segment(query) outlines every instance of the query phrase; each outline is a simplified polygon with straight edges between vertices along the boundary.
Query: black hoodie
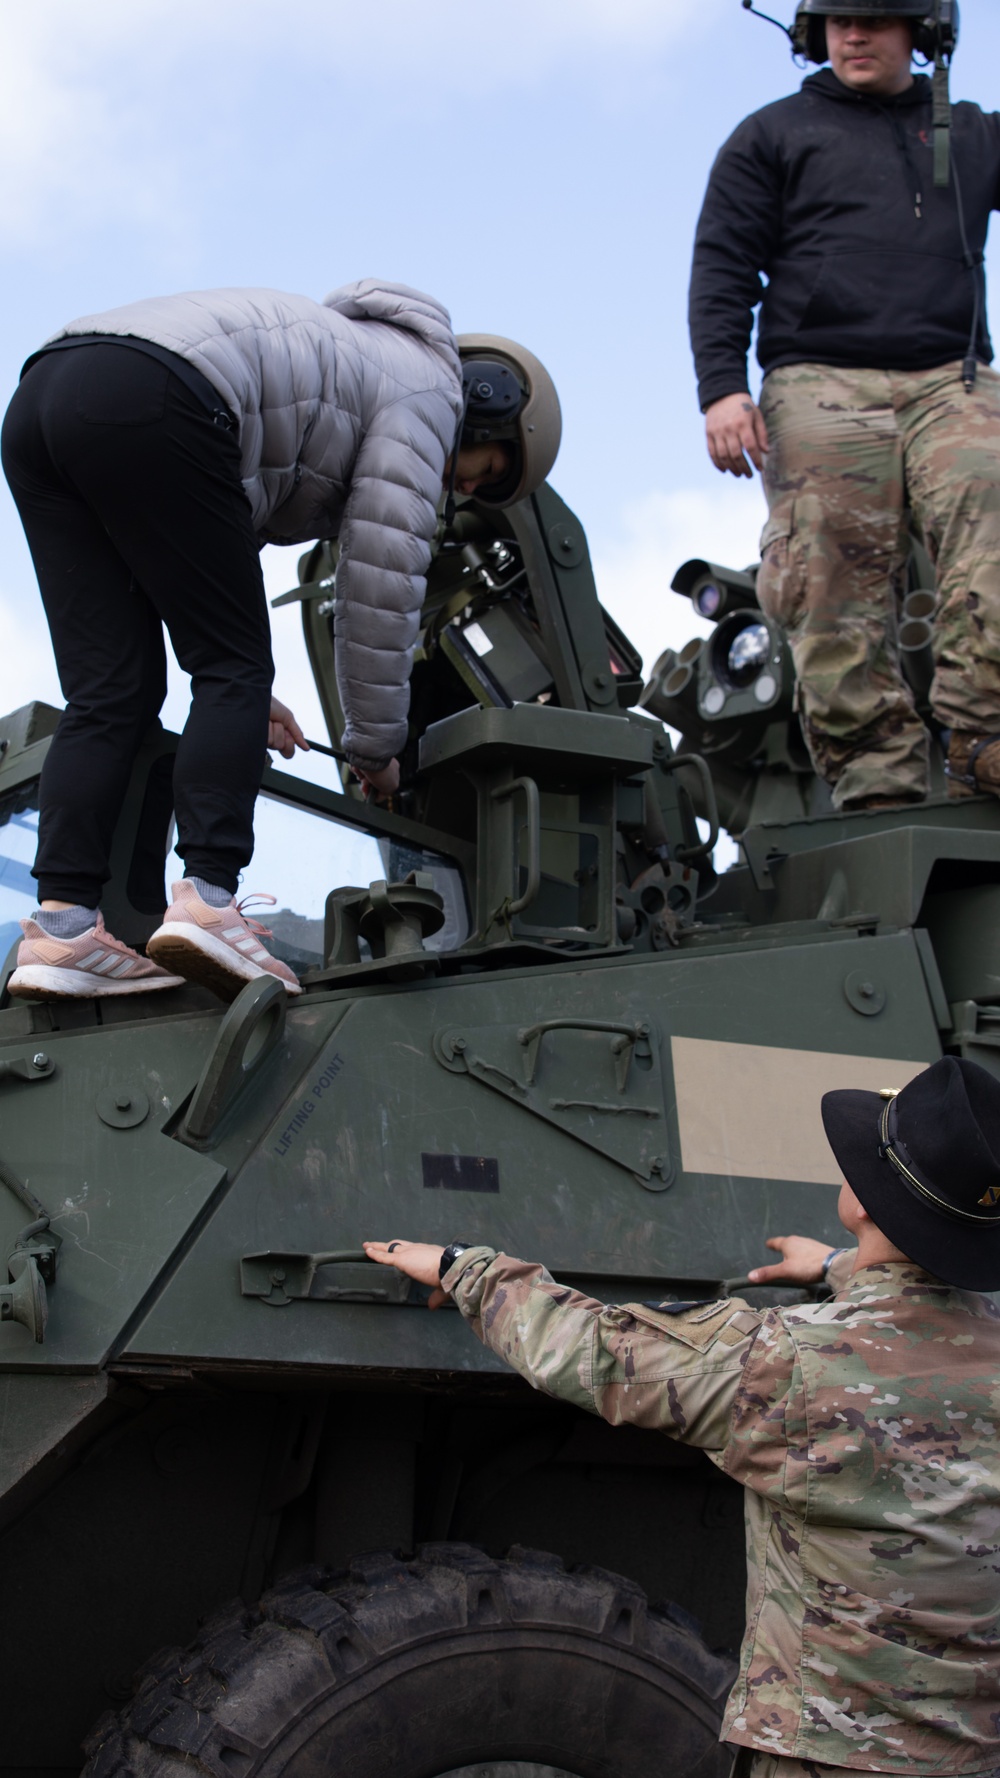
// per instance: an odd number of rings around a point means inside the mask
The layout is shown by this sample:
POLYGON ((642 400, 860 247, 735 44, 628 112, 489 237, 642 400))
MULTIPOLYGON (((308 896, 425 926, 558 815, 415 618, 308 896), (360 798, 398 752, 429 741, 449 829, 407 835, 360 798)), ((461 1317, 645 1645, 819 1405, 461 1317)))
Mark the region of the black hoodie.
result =
MULTIPOLYGON (((805 79, 800 92, 751 114, 724 144, 713 166, 696 235, 690 295, 690 327, 702 409, 725 395, 745 391, 754 306, 761 302, 757 355, 762 368, 801 362, 905 371, 929 368, 967 356, 973 316, 974 280, 983 280, 982 266, 969 270, 963 252, 956 195, 958 179, 971 254, 981 260, 991 210, 1000 206, 1000 115, 963 102, 952 108, 952 183, 947 190, 933 186, 932 82, 924 75, 896 99, 861 96, 825 69, 805 79)), ((984 294, 975 353, 984 364, 992 361, 984 294)))

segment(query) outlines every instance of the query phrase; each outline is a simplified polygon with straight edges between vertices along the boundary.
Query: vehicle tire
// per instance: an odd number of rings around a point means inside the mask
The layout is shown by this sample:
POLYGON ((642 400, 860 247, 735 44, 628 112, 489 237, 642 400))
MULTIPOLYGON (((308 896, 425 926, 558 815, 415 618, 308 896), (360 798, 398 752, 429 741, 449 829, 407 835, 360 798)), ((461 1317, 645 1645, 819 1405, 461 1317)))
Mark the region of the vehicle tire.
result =
POLYGON ((472 1778, 472 1774, 510 1774, 510 1778, 721 1778, 730 1762, 716 1740, 722 1705, 735 1673, 732 1662, 711 1654, 680 1611, 652 1609, 634 1583, 599 1568, 566 1569, 559 1558, 517 1548, 501 1561, 465 1544, 423 1545, 411 1561, 383 1553, 358 1558, 345 1576, 314 1568, 292 1573, 251 1608, 237 1603, 208 1620, 190 1651, 162 1654, 139 1676, 133 1701, 119 1717, 103 1717, 87 1742, 83 1778, 397 1778, 472 1778))

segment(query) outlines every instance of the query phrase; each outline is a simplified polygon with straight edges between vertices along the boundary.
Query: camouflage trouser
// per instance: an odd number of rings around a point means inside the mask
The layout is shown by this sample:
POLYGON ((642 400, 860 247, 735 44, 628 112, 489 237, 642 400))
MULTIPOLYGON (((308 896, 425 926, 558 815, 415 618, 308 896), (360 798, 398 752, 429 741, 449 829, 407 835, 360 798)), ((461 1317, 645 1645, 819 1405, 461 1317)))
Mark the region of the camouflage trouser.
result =
POLYGON ((766 376, 760 402, 771 440, 764 475, 770 515, 763 534, 758 594, 763 608, 786 628, 795 663, 804 733, 816 769, 833 787, 837 807, 876 794, 919 799, 928 789, 927 735, 900 670, 896 639, 898 596, 906 551, 901 517, 908 504, 936 567, 939 605, 935 623, 936 670, 930 699, 942 725, 977 732, 1000 731, 1000 376, 982 366, 974 393, 965 394, 958 364, 908 374, 802 364, 775 369, 766 376))
MULTIPOLYGON (((741 1748, 737 1753, 733 1771, 733 1778, 861 1778, 865 1768, 850 1768, 776 1756, 764 1753, 755 1753, 750 1748, 741 1748)), ((998 1778, 995 1773, 980 1774, 978 1778, 998 1778)))
POLYGON ((760 1753, 755 1754, 749 1749, 744 1749, 737 1757, 733 1778, 862 1778, 858 1770, 760 1753))

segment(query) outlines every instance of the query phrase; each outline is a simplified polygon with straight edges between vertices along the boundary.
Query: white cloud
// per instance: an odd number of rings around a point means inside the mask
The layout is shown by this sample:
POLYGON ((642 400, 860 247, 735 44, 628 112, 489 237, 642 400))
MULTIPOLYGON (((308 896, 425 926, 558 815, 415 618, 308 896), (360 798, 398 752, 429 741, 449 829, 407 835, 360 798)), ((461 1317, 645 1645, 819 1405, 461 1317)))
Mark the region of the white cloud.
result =
POLYGON ((101 60, 101 29, 89 36, 90 17, 57 5, 22 9, 5 19, 5 51, 0 72, 0 234, 10 241, 40 241, 53 222, 50 206, 58 205, 71 234, 91 227, 97 218, 127 214, 169 227, 174 193, 163 188, 163 171, 143 147, 145 107, 136 82, 115 79, 115 70, 101 60))
MULTIPOLYGON (((331 165, 336 163, 338 111, 370 101, 373 129, 384 144, 400 135, 402 117, 455 116, 457 146, 474 135, 477 116, 522 131, 532 123, 524 108, 525 94, 564 71, 590 67, 605 91, 646 73, 650 57, 704 32, 724 0, 706 0, 695 10, 684 0, 506 0, 501 28, 494 9, 457 0, 438 0, 416 13, 410 0, 383 0, 377 9, 339 0, 289 0, 278 15, 269 0, 155 0, 98 0, 83 9, 73 0, 45 0, 45 4, 6 10, 0 80, 0 238, 19 243, 43 242, 54 227, 68 240, 101 222, 172 235, 192 226, 195 211, 210 204, 216 180, 235 157, 246 162, 273 131, 275 154, 286 153, 288 130, 329 103, 331 165)), ((322 181, 320 166, 297 168, 296 183, 322 181)))

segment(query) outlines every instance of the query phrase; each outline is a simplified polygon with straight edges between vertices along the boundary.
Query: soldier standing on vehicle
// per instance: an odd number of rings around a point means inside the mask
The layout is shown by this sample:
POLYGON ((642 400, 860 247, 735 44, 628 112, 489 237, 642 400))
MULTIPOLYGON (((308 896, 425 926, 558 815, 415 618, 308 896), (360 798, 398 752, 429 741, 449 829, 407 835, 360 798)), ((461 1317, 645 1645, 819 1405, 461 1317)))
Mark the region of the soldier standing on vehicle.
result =
POLYGON ((837 1211, 858 1247, 839 1253, 803 1236, 771 1239, 783 1261, 750 1274, 751 1281, 812 1282, 827 1274, 837 1293, 828 1301, 761 1311, 736 1298, 717 1302, 603 1305, 555 1282, 548 1272, 480 1245, 365 1242, 369 1256, 435 1288, 431 1308, 449 1294, 480 1339, 538 1389, 620 1424, 651 1428, 699 1448, 745 1488, 748 1547, 747 1623, 740 1666, 720 1731, 760 1778, 818 1778, 861 1771, 942 1775, 996 1772, 1000 1749, 1000 1310, 979 1292, 1000 1287, 1000 1082, 974 1064, 945 1057, 898 1092, 831 1091, 821 1101, 826 1133, 845 1176, 837 1211))
POLYGON ((395 791, 407 728, 408 682, 442 487, 503 507, 523 498, 546 479, 559 447, 559 404, 545 367, 513 342, 485 335, 456 340, 442 304, 406 286, 369 279, 336 290, 322 302, 271 290, 222 289, 154 299, 74 321, 29 359, 3 425, 3 465, 31 547, 67 705, 41 771, 38 856, 39 912, 27 922, 8 992, 47 999, 127 994, 170 987, 188 976, 230 997, 249 979, 272 973, 292 995, 300 992, 296 976, 260 943, 268 935, 234 900, 241 872, 252 856, 254 806, 269 745, 288 758, 306 741, 292 713, 273 697, 269 622, 259 555, 261 544, 339 538, 335 607, 338 684, 347 722, 342 745, 359 778, 376 795, 395 791), (113 834, 137 751, 166 696, 163 626, 192 685, 192 706, 177 753, 172 787, 184 877, 143 958, 107 932, 98 911, 113 834))
POLYGON ((816 770, 832 786, 836 807, 853 809, 918 801, 928 793, 928 736, 901 673, 896 642, 897 595, 906 553, 904 512, 909 508, 936 567, 940 602, 935 628, 934 715, 951 736, 947 767, 951 794, 1000 793, 1000 387, 986 323, 983 255, 990 213, 1000 205, 1000 117, 967 102, 954 106, 949 133, 936 128, 932 81, 911 71, 912 55, 949 54, 950 0, 857 0, 849 12, 832 0, 800 0, 792 34, 795 50, 812 62, 833 64, 804 79, 800 92, 750 115, 725 143, 714 164, 697 230, 690 297, 690 327, 710 455, 718 470, 745 477, 760 469, 770 510, 761 543, 760 604, 787 630, 798 677, 802 729, 816 770), (749 396, 746 362, 756 304, 761 304, 756 354, 765 373, 759 408, 749 396), (935 184, 935 153, 950 134, 946 185, 935 184))

